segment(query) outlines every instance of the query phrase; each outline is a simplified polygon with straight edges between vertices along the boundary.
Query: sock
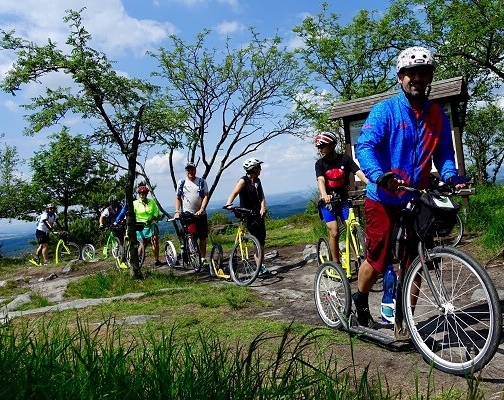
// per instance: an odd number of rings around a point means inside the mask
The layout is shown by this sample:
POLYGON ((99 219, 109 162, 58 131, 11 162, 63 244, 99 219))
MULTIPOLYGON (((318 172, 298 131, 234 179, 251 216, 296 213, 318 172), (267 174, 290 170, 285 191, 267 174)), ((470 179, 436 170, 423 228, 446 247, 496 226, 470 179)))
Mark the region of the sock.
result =
POLYGON ((363 293, 358 290, 357 291, 354 295, 354 300, 359 303, 367 307, 368 305, 369 293, 363 293))

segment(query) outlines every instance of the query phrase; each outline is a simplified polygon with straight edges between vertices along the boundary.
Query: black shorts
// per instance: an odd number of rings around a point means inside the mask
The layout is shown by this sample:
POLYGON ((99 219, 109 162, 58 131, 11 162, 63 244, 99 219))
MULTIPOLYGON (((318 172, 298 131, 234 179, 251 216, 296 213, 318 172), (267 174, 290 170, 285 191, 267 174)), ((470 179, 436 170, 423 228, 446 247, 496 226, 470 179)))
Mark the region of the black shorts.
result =
POLYGON ((247 219, 247 228, 250 234, 254 236, 258 239, 261 246, 265 246, 266 232, 265 223, 264 218, 260 217, 252 217, 247 219))
POLYGON ((208 237, 208 217, 206 213, 205 213, 196 218, 195 221, 197 227, 197 231, 196 236, 199 239, 204 239, 208 237))
POLYGON ((49 242, 49 233, 37 229, 36 232, 36 237, 38 244, 50 243, 49 242))

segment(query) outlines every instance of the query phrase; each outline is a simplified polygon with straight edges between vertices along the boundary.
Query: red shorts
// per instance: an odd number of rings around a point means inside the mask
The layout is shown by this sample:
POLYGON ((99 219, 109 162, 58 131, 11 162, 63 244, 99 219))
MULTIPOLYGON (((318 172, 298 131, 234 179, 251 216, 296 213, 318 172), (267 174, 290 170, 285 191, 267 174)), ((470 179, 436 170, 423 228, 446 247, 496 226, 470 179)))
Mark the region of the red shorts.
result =
POLYGON ((397 207, 388 205, 366 198, 364 205, 365 218, 366 224, 365 230, 366 236, 366 259, 369 263, 377 272, 384 273, 387 265, 391 264, 393 260, 391 248, 391 242, 392 230, 399 213, 397 207))

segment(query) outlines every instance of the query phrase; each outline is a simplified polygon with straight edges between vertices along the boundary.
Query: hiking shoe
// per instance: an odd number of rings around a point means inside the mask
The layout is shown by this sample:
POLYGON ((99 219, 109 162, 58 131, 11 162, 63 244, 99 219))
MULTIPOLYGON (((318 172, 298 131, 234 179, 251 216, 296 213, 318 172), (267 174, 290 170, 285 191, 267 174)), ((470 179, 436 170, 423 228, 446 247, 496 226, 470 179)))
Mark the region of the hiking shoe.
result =
POLYGON ((356 311, 357 315, 357 320, 359 324, 360 325, 364 327, 372 328, 375 326, 375 322, 371 315, 368 304, 367 306, 358 301, 356 298, 357 293, 354 293, 352 296, 356 311))
POLYGON ((51 265, 51 262, 50 261, 46 261, 46 263, 45 261, 43 265, 51 265))
POLYGON ((264 263, 261 267, 260 271, 258 275, 258 276, 262 276, 267 275, 271 272, 265 267, 264 263))
POLYGON ((158 267, 158 266, 162 266, 164 263, 159 260, 156 260, 154 265, 158 267))

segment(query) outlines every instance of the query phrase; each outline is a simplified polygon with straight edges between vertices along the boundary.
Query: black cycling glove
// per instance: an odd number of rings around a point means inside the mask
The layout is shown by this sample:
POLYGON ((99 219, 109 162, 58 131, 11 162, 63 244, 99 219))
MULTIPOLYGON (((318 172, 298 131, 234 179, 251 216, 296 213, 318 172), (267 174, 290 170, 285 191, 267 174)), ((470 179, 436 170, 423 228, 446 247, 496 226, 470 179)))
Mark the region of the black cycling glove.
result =
POLYGON ((388 187, 388 182, 395 177, 395 174, 392 172, 386 172, 379 177, 376 182, 379 187, 386 188, 388 187))
POLYGON ((470 181, 470 178, 466 176, 462 175, 455 175, 449 178, 448 177, 447 183, 454 186, 467 183, 470 181))

